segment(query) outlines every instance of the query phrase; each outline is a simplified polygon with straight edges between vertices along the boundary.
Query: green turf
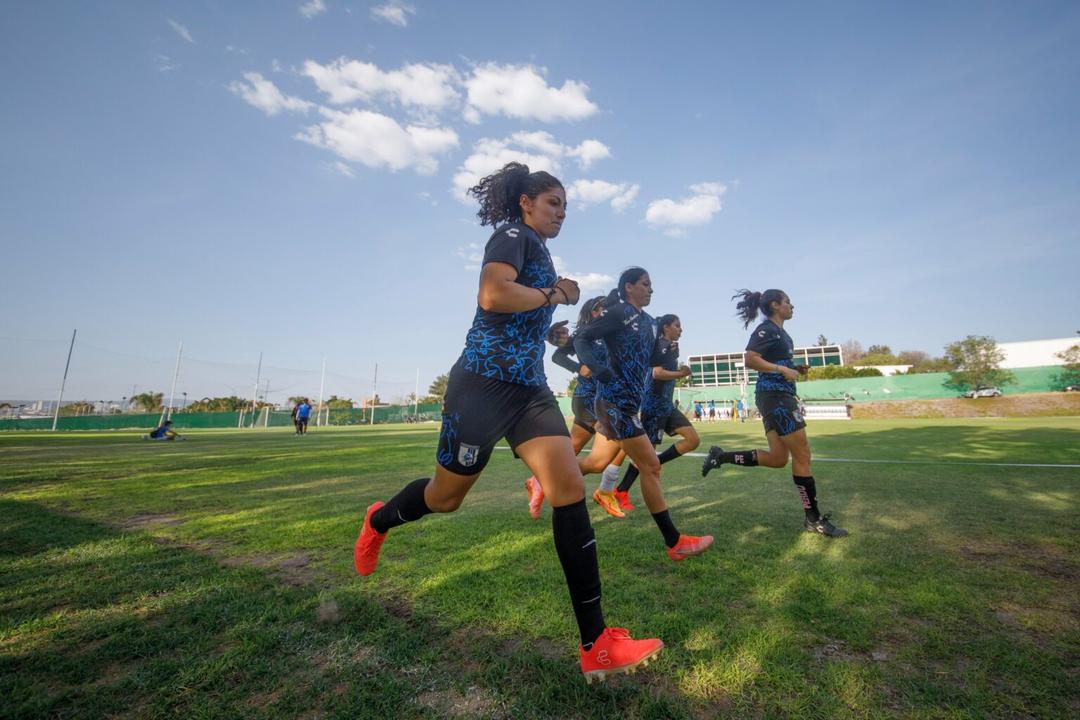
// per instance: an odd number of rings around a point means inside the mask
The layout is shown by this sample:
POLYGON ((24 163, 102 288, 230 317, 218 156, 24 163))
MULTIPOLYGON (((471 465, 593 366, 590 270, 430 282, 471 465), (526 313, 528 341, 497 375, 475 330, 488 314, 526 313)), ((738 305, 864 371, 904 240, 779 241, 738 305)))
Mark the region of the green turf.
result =
MULTIPOLYGON (((284 431, 198 432, 181 444, 147 443, 123 434, 0 434, 0 717, 539 718, 799 717, 1060 718, 1080 715, 1080 468, 972 466, 973 462, 1080 464, 1080 418, 816 422, 810 429, 815 455, 824 458, 909 460, 906 464, 819 463, 814 467, 823 507, 853 534, 841 541, 803 534, 796 492, 786 471, 726 468, 702 482, 696 457, 665 465, 664 480, 672 515, 683 532, 716 535, 714 550, 677 565, 666 559, 657 529, 643 507, 619 522, 593 507, 609 623, 662 637, 668 648, 647 672, 587 687, 576 668, 576 633, 550 533, 550 509, 538 523, 526 515, 522 464, 500 450, 460 511, 392 531, 376 575, 358 579, 351 569, 351 548, 363 508, 431 470, 437 431, 431 427, 316 430, 303 439, 284 431)), ((739 449, 761 442, 757 425, 703 425, 704 440, 739 449)))

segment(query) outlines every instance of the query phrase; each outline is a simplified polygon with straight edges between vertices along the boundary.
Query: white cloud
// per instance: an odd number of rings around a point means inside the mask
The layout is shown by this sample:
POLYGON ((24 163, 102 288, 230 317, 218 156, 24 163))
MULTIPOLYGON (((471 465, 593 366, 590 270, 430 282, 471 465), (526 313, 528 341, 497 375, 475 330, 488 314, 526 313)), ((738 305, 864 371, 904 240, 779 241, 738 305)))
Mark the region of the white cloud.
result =
POLYGON ((355 174, 352 168, 347 164, 339 160, 334 162, 331 167, 340 174, 350 178, 354 178, 355 174))
POLYGON ((465 82, 468 100, 464 115, 469 123, 479 123, 483 115, 503 115, 514 118, 545 121, 576 120, 591 116, 600 109, 587 98, 588 87, 585 83, 567 79, 561 88, 550 87, 544 77, 545 70, 526 65, 499 65, 495 63, 487 63, 474 68, 472 74, 465 82))
POLYGON ((582 168, 586 168, 595 158, 611 156, 607 146, 596 140, 587 140, 577 146, 569 146, 559 143, 551 134, 544 131, 518 132, 505 139, 484 138, 476 143, 472 153, 459 168, 453 179, 454 196, 463 202, 470 202, 465 192, 482 178, 512 161, 521 162, 529 166, 531 171, 546 171, 558 175, 561 169, 561 161, 566 158, 574 158, 582 168))
POLYGON ((187 28, 183 25, 175 21, 170 18, 166 18, 168 23, 181 38, 192 44, 196 44, 196 42, 187 28))
POLYGON ((327 9, 324 0, 310 0, 299 7, 299 11, 305 18, 310 19, 318 15, 325 13, 327 9))
POLYGON ((398 0, 390 0, 390 2, 380 6, 373 6, 371 9, 371 17, 376 20, 386 22, 402 27, 408 26, 408 16, 417 14, 414 7, 398 0))
POLYGON ((464 270, 471 271, 479 270, 483 260, 483 248, 477 243, 469 243, 465 246, 459 246, 457 249, 457 255, 466 260, 467 264, 464 266, 464 270))
POLYGON ((404 128, 390 117, 374 112, 355 109, 345 112, 322 108, 321 112, 326 122, 310 126, 296 136, 299 140, 330 150, 346 161, 357 162, 373 168, 386 167, 395 171, 412 167, 418 174, 431 175, 438 169, 437 157, 459 144, 458 135, 451 129, 410 125, 404 128))
POLYGON ((271 64, 272 71, 276 73, 282 72, 283 69, 279 61, 275 58, 276 59, 272 59, 271 64))
POLYGON ((275 115, 283 110, 306 113, 314 104, 295 97, 284 95, 271 81, 267 80, 259 73, 252 72, 243 74, 247 84, 238 81, 230 84, 228 89, 241 97, 251 105, 262 110, 269 116, 275 115))
POLYGON ((433 111, 441 110, 459 101, 460 93, 454 88, 460 81, 457 70, 452 65, 432 64, 408 64, 397 70, 387 72, 379 69, 376 65, 343 57, 325 66, 311 60, 305 61, 302 73, 312 79, 320 90, 325 93, 333 104, 345 104, 359 101, 372 102, 380 99, 393 101, 407 107, 433 111))
POLYGON ((567 202, 583 209, 593 204, 610 203, 612 208, 617 212, 621 212, 632 204, 640 189, 639 184, 620 183, 616 184, 601 180, 576 180, 567 187, 567 202))
POLYGON ((169 56, 161 54, 157 54, 154 58, 155 64, 158 71, 164 73, 175 69, 180 66, 173 62, 169 56))
POLYGON ((651 202, 647 209, 645 218, 648 223, 663 230, 665 234, 672 236, 682 235, 687 227, 707 224, 722 208, 720 199, 727 189, 722 183, 709 182, 691 185, 690 189, 695 195, 679 200, 663 199, 651 202))
POLYGON ((613 287, 616 282, 615 278, 606 274, 593 272, 583 273, 572 272, 567 269, 565 264, 561 257, 553 255, 552 259, 556 272, 560 276, 569 278, 577 282, 583 295, 591 292, 606 291, 613 287))

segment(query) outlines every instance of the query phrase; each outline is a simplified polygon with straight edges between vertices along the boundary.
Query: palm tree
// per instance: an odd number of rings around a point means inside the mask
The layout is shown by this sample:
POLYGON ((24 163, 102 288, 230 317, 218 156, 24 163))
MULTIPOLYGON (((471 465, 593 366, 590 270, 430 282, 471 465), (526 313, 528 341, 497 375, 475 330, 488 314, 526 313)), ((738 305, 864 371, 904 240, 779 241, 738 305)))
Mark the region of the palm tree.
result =
POLYGON ((132 407, 141 408, 147 412, 155 412, 162 409, 164 393, 145 392, 131 397, 130 402, 132 407))

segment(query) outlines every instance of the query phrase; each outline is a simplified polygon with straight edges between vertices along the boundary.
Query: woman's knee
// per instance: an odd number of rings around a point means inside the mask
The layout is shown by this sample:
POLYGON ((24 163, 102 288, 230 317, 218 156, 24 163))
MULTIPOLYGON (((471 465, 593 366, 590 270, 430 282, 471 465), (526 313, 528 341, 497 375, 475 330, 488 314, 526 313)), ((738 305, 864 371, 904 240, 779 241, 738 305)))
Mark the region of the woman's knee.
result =
POLYGON ((682 436, 682 440, 680 444, 684 445, 682 452, 691 452, 700 446, 700 437, 696 431, 692 428, 686 428, 682 436))
POLYGON ((431 511, 437 513, 450 513, 456 511, 461 505, 465 496, 452 495, 450 496, 438 496, 430 498, 425 498, 425 502, 431 511))

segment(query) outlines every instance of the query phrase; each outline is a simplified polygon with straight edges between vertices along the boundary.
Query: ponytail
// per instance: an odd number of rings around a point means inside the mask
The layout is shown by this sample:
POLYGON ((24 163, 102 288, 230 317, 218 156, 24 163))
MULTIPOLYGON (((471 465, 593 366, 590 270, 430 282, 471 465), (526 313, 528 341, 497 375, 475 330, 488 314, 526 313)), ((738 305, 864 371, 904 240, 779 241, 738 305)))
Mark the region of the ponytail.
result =
POLYGON ((744 321, 744 328, 748 327, 757 317, 759 312, 769 318, 772 314, 771 303, 782 301, 785 294, 781 289, 768 289, 764 293, 741 289, 732 296, 733 300, 739 298, 736 307, 736 315, 744 321))
POLYGON ((495 226, 507 222, 520 222, 522 218, 520 199, 522 194, 534 200, 541 193, 554 187, 563 188, 562 183, 555 177, 544 171, 530 172, 528 166, 517 162, 510 162, 497 171, 481 179, 477 185, 469 189, 466 193, 477 199, 481 205, 477 215, 482 226, 487 225, 495 226))
POLYGON ((628 284, 633 284, 639 281, 641 277, 647 274, 646 269, 636 266, 632 266, 623 271, 619 277, 617 287, 610 292, 606 300, 606 306, 611 307, 618 303, 626 300, 625 293, 625 286, 628 284))

